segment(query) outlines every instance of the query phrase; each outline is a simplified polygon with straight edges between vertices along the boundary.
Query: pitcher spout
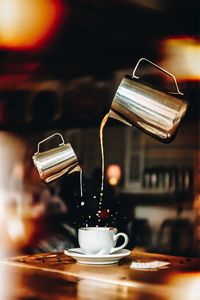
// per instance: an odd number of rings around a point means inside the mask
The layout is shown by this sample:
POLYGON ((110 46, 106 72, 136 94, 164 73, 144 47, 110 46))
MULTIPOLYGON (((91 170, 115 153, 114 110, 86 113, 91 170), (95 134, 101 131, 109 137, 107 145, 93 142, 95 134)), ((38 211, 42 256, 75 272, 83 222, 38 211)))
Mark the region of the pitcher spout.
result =
POLYGON ((81 172, 82 170, 79 164, 78 163, 78 162, 72 166, 68 171, 68 174, 71 174, 75 172, 81 172))
POLYGON ((119 121, 129 126, 132 126, 132 124, 127 121, 114 111, 115 110, 110 109, 109 113, 109 117, 110 117, 119 121))

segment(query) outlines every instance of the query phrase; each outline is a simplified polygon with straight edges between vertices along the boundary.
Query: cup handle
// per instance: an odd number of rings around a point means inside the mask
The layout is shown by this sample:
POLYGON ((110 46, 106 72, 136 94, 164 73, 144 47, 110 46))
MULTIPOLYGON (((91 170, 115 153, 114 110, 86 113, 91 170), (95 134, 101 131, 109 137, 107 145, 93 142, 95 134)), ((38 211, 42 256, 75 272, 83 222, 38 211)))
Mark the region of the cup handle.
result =
POLYGON ((125 240, 123 244, 121 246, 117 247, 111 249, 110 253, 114 253, 118 251, 119 250, 123 249, 128 243, 129 239, 127 234, 125 233, 119 233, 114 236, 114 241, 118 241, 116 240, 121 236, 123 236, 125 240))

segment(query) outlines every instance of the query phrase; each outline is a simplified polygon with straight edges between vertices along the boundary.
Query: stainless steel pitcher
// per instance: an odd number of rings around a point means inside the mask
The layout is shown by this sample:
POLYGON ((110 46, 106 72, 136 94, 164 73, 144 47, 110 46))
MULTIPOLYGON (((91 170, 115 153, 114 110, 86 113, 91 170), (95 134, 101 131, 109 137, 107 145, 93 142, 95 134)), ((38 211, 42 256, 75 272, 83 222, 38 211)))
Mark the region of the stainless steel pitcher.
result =
POLYGON ((65 144, 64 140, 61 134, 56 133, 39 142, 37 152, 32 156, 34 164, 37 169, 42 181, 46 183, 49 183, 55 180, 65 174, 70 174, 76 171, 80 171, 81 170, 79 165, 78 160, 73 149, 69 143, 65 144), (51 139, 56 136, 60 136, 62 142, 59 146, 44 152, 40 152, 40 145, 45 142, 51 139))
POLYGON ((184 95, 179 90, 175 76, 145 58, 141 58, 135 66, 132 77, 127 75, 123 78, 117 90, 113 100, 109 114, 109 116, 122 122, 130 126, 134 125, 153 137, 163 142, 170 142, 175 136, 182 118, 185 114, 188 106, 185 100, 183 100, 180 96, 184 95), (176 92, 165 92, 151 86, 150 85, 140 81, 138 76, 134 75, 139 64, 142 60, 146 61, 173 78, 176 86, 176 92))

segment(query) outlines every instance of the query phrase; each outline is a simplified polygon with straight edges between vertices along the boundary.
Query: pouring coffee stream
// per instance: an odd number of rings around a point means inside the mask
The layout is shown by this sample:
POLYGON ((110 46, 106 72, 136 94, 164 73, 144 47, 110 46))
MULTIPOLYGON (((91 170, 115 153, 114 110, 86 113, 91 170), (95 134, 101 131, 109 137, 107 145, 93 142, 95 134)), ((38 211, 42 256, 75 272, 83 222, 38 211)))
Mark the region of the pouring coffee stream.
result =
POLYGON ((104 150, 103 137, 103 130, 109 117, 109 113, 105 115, 101 123, 100 128, 100 138, 101 156, 102 169, 101 178, 100 196, 99 205, 99 209, 97 213, 98 221, 100 221, 100 215, 102 207, 103 196, 104 188, 104 182, 105 164, 104 150))

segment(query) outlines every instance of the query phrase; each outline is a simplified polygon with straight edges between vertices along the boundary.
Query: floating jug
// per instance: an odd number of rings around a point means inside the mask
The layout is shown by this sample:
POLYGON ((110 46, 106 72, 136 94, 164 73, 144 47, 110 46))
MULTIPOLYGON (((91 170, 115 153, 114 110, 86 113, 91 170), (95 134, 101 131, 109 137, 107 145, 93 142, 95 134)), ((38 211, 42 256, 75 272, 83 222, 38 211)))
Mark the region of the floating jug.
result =
POLYGON ((122 122, 130 126, 135 126, 142 130, 146 133, 159 140, 166 143, 173 140, 177 132, 181 120, 185 114, 188 106, 186 101, 182 98, 183 94, 179 90, 175 76, 145 58, 141 58, 136 65, 132 76, 126 75, 122 80, 117 90, 113 100, 109 114, 109 116, 122 122), (139 77, 135 75, 136 70, 139 64, 142 60, 146 61, 173 78, 177 92, 166 92, 152 86, 139 80, 139 77))
POLYGON ((64 140, 61 134, 56 133, 39 142, 37 152, 32 156, 34 164, 37 169, 41 179, 45 183, 49 183, 57 179, 65 174, 70 174, 76 171, 80 171, 81 169, 79 165, 78 160, 74 151, 70 144, 65 144, 64 140), (62 142, 59 146, 44 152, 40 152, 40 145, 45 142, 55 137, 56 136, 60 136, 62 142))

